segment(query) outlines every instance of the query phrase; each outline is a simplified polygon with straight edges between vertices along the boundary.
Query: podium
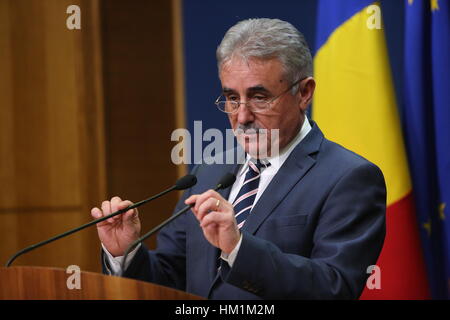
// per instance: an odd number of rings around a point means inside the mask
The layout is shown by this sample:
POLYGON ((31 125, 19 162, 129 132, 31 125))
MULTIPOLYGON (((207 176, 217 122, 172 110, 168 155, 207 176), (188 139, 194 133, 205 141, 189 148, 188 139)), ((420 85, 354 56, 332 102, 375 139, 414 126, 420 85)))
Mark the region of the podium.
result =
POLYGON ((69 289, 67 282, 69 277, 73 275, 60 268, 18 266, 20 267, 0 268, 0 300, 203 300, 204 298, 181 291, 159 285, 131 279, 105 275, 97 273, 83 271, 79 273, 80 284, 80 288, 69 289))

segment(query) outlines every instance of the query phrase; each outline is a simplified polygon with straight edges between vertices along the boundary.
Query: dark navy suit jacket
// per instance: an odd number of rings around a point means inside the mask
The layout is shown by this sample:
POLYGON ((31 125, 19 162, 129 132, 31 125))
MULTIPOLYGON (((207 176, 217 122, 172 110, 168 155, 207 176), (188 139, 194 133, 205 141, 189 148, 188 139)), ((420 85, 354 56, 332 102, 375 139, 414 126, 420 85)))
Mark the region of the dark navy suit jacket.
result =
MULTIPOLYGON (((316 124, 311 121, 312 129, 304 139, 298 144, 274 177, 256 204, 242 229, 243 241, 232 268, 219 258, 221 252, 205 239, 198 222, 191 212, 186 213, 159 232, 157 250, 150 252, 142 245, 126 271, 125 276, 169 286, 212 299, 335 299, 358 298, 364 288, 368 266, 375 264, 381 250, 385 235, 386 188, 383 176, 378 167, 352 152, 326 139, 316 124)), ((174 210, 178 210, 185 206, 184 201, 190 194, 198 194, 214 187, 226 172, 237 172, 240 165, 224 165, 215 164, 197 166, 192 170, 199 182, 184 194, 174 210)), ((231 188, 220 192, 227 199, 231 188)))

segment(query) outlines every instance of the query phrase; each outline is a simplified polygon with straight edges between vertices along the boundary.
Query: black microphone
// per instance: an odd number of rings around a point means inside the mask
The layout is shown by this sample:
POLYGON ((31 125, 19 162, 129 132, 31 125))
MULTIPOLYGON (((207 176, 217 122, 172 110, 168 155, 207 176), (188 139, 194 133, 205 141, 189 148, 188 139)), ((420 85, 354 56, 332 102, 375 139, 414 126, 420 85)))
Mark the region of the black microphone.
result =
POLYGON ((176 181, 176 183, 171 187, 154 196, 151 197, 129 206, 129 207, 122 209, 103 217, 92 221, 81 226, 63 233, 41 242, 34 244, 15 253, 8 261, 5 266, 9 267, 14 260, 21 255, 44 245, 57 240, 64 237, 88 227, 103 221, 115 216, 126 212, 131 209, 137 208, 138 207, 162 196, 174 190, 182 190, 187 189, 193 186, 197 183, 197 178, 193 175, 189 174, 176 181))
MULTIPOLYGON (((192 204, 186 206, 154 228, 133 242, 127 249, 124 254, 123 259, 121 265, 121 275, 123 275, 125 271, 126 259, 130 252, 140 243, 155 233, 182 214, 186 212, 196 204, 192 204)), ((217 185, 214 189, 216 191, 230 187, 235 181, 237 177, 233 174, 228 172, 220 179, 217 185)))

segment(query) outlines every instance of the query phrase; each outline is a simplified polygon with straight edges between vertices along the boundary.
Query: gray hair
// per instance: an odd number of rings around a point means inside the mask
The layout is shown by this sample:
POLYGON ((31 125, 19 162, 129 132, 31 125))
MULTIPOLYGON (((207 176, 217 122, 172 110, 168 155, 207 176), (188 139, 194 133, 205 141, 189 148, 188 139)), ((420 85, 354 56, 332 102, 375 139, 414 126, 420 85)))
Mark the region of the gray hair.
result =
POLYGON ((290 23, 277 19, 258 18, 260 19, 250 19, 241 21, 229 29, 217 49, 216 54, 219 71, 223 65, 237 55, 246 60, 250 58, 256 58, 265 59, 278 58, 283 66, 287 80, 293 82, 305 77, 312 76, 312 57, 304 36, 290 23))

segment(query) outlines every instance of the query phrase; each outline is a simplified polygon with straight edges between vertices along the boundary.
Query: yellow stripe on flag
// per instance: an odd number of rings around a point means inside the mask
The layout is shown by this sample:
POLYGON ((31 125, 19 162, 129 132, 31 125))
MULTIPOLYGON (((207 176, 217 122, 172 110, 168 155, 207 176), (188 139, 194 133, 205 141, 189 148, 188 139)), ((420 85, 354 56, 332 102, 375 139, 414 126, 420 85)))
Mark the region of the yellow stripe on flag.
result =
POLYGON ((385 177, 387 188, 387 205, 391 204, 405 196, 411 189, 411 184, 403 141, 402 137, 385 41, 383 29, 368 29, 366 22, 369 16, 364 9, 345 22, 333 32, 327 41, 319 50, 314 60, 315 76, 317 86, 313 103, 313 116, 324 133, 326 137, 359 154, 379 166, 385 177))

